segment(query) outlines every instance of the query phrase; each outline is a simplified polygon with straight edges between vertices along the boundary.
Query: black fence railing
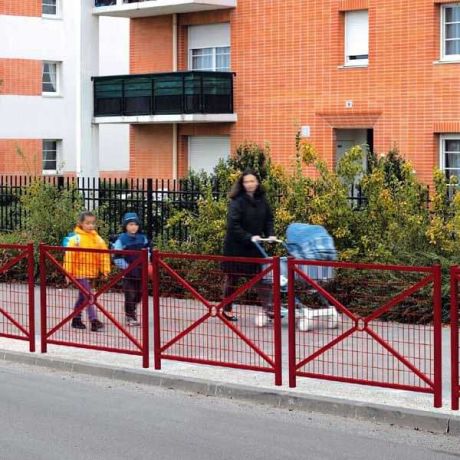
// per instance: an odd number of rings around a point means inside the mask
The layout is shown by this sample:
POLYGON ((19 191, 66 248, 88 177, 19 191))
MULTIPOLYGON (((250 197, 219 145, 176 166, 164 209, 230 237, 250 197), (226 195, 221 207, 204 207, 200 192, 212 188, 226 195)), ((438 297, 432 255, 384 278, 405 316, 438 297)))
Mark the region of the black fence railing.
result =
MULTIPOLYGON (((122 215, 128 211, 134 211, 138 213, 144 228, 149 237, 153 236, 184 241, 187 237, 187 229, 179 223, 170 229, 166 224, 172 213, 178 210, 188 210, 194 212, 197 208, 198 201, 204 192, 203 182, 186 179, 173 180, 149 179, 108 179, 86 178, 42 177, 41 180, 63 190, 74 190, 83 201, 84 208, 90 210, 96 210, 107 225, 111 234, 119 233, 122 215)), ((25 212, 21 204, 21 197, 35 178, 24 176, 0 176, 0 232, 11 232, 20 230, 24 228, 25 212)), ((352 207, 358 209, 365 205, 365 200, 358 187, 350 188, 349 200, 352 207)), ((216 181, 211 183, 212 194, 215 199, 224 198, 229 190, 222 190, 220 184, 216 181)), ((275 200, 280 200, 283 196, 275 194, 275 200)))
POLYGON ((93 77, 94 87, 94 116, 129 116, 152 115, 197 114, 224 114, 233 113, 233 72, 218 72, 190 71, 183 72, 129 75, 123 76, 115 76, 93 77))

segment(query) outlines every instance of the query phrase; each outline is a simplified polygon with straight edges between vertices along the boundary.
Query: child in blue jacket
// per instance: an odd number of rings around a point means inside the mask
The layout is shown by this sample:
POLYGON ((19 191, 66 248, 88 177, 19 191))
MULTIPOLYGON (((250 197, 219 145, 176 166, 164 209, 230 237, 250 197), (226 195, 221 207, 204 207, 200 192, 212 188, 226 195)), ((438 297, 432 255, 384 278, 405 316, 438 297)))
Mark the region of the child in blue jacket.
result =
MULTIPOLYGON (((150 243, 145 234, 140 231, 140 223, 138 215, 133 212, 129 212, 124 215, 122 220, 123 232, 118 237, 113 246, 115 250, 139 250, 150 247, 150 243)), ((140 326, 137 316, 137 304, 142 300, 142 268, 138 266, 127 274, 123 280, 123 289, 125 297, 125 306, 126 324, 129 326, 140 326)), ((115 256, 114 262, 118 268, 125 269, 135 260, 135 256, 131 255, 126 255, 122 256, 115 256)))

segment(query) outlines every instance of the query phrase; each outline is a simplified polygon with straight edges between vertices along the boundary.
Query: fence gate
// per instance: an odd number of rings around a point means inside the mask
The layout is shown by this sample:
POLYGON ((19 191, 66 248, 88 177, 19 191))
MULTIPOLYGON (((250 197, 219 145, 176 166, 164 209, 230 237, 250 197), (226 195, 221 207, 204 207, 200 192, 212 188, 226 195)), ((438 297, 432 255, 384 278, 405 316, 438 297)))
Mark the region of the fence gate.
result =
POLYGON ((161 360, 165 359, 275 373, 275 385, 282 384, 281 358, 280 275, 279 258, 255 259, 154 252, 154 330, 155 368, 161 369, 161 360), (224 312, 225 307, 233 305, 232 314, 224 312), (232 321, 225 317, 237 316, 237 321, 232 321), (264 308, 270 313, 265 315, 264 308))
POLYGON ((451 405, 453 410, 459 410, 460 390, 460 348, 460 342, 459 338, 460 334, 459 321, 459 310, 460 306, 459 299, 459 291, 458 286, 460 279, 460 267, 454 265, 450 270, 451 294, 451 309, 450 311, 451 329, 451 405))
POLYGON ((289 364, 290 386, 296 387, 296 376, 303 376, 359 384, 371 385, 434 394, 434 407, 442 407, 441 346, 441 267, 410 267, 370 264, 288 260, 289 306, 289 364))
POLYGON ((122 251, 56 247, 40 245, 41 314, 41 352, 46 353, 48 344, 60 345, 142 356, 143 367, 149 367, 148 304, 147 275, 148 259, 148 251, 122 251), (130 257, 130 265, 122 271, 111 268, 112 272, 105 278, 99 277, 94 279, 88 284, 84 281, 103 269, 101 265, 110 266, 111 257, 126 256, 130 257), (140 325, 134 326, 127 323, 125 308, 125 293, 132 293, 131 299, 139 302, 137 314, 140 325), (94 332, 91 328, 90 316, 94 316, 105 325, 102 329, 94 332), (81 316, 85 329, 72 328, 73 317, 81 316), (73 269, 64 268, 64 260, 70 253, 73 269))
POLYGON ((34 254, 33 245, 0 244, 0 337, 29 341, 29 349, 31 352, 35 351, 35 314, 34 291, 34 254))

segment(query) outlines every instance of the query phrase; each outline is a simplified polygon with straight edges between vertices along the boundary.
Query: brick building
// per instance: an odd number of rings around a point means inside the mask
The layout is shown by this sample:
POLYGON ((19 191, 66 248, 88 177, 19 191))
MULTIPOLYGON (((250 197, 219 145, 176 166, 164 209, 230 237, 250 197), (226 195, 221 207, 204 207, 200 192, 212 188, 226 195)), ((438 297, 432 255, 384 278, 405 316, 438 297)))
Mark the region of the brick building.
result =
POLYGON ((245 140, 271 144, 274 161, 288 166, 292 163, 296 132, 301 131, 331 165, 352 144, 366 144, 380 154, 395 146, 410 160, 422 180, 431 182, 433 168, 438 166, 448 170, 460 168, 460 3, 446 0, 327 0, 322 1, 274 0, 163 0, 136 2, 128 0, 96 0, 94 14, 130 17, 130 74, 151 74, 147 79, 131 77, 124 80, 124 92, 107 82, 98 82, 96 122, 130 124, 130 176, 170 177, 183 174, 190 167, 209 168, 245 140), (221 72, 234 72, 232 88, 221 72), (217 71, 213 81, 208 71, 217 71))
POLYGON ((283 0, 80 0, 1 0, 0 13, 0 173, 27 172, 15 153, 17 147, 38 157, 45 173, 168 178, 180 176, 190 169, 211 169, 220 157, 226 157, 244 140, 270 144, 274 160, 286 166, 292 164, 296 132, 305 137, 332 166, 349 146, 364 143, 380 154, 395 146, 411 161, 422 181, 431 182, 433 168, 438 167, 457 174, 460 167, 460 2, 441 0, 325 0, 321 2, 283 0), (100 30, 104 22, 129 17, 129 28, 116 24, 102 37, 100 30), (101 65, 109 59, 117 65, 101 65))

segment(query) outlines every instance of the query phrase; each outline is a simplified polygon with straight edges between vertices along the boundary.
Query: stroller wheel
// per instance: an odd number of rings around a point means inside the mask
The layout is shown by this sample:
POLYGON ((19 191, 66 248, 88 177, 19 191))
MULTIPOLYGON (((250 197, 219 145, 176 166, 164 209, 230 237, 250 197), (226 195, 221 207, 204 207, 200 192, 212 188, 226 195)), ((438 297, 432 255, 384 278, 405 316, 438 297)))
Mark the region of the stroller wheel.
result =
POLYGON ((298 321, 298 329, 301 331, 307 331, 311 329, 312 325, 312 321, 308 318, 300 318, 298 321))
POLYGON ((255 326, 258 327, 262 327, 266 326, 269 321, 269 319, 265 313, 259 313, 255 318, 255 326))
POLYGON ((337 312, 334 307, 334 311, 333 314, 329 317, 328 321, 327 326, 329 329, 337 329, 338 327, 338 312, 337 312))

